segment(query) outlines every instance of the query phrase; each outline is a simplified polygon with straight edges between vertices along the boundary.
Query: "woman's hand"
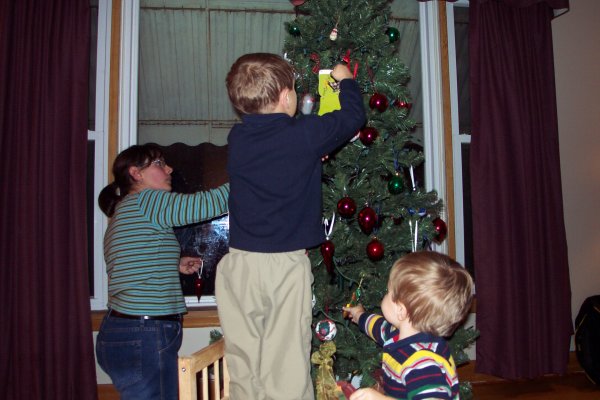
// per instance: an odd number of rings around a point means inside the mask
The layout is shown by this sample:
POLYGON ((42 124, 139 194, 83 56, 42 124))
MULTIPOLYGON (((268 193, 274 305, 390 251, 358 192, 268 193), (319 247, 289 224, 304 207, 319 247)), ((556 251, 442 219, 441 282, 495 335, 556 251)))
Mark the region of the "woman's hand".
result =
POLYGON ((203 263, 202 257, 194 257, 184 256, 180 258, 179 269, 180 273, 188 275, 196 273, 199 271, 203 263))

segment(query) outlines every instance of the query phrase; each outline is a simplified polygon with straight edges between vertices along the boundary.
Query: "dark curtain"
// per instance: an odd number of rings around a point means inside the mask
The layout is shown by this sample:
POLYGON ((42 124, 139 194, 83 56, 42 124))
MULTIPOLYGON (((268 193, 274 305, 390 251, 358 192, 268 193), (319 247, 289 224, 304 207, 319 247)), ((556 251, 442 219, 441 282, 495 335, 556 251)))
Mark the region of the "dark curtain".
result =
POLYGON ((90 19, 89 0, 19 0, 0 2, 0 161, 2 168, 2 190, 0 196, 0 301, 1 306, 0 339, 0 390, 2 399, 97 399, 88 284, 86 236, 86 155, 90 19))
POLYGON ((471 170, 474 254, 477 297, 477 324, 480 334, 476 347, 476 371, 509 379, 538 377, 545 374, 562 374, 566 372, 572 328, 569 275, 563 214, 551 24, 555 8, 568 8, 568 0, 470 0, 470 75, 472 114, 471 170))

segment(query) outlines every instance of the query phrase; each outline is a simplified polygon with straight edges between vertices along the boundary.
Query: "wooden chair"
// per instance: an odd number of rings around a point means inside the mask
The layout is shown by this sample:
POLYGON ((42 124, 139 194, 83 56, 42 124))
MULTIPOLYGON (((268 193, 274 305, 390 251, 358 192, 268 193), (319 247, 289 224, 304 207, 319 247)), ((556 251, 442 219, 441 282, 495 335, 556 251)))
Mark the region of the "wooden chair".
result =
POLYGON ((189 356, 180 356, 178 361, 179 371, 179 400, 194 400, 198 399, 207 400, 229 400, 229 378, 226 361, 224 358, 224 339, 221 339, 189 356), (200 381, 200 391, 198 391, 197 378, 198 372, 201 372, 200 381), (209 376, 209 368, 212 373, 212 377, 209 376))

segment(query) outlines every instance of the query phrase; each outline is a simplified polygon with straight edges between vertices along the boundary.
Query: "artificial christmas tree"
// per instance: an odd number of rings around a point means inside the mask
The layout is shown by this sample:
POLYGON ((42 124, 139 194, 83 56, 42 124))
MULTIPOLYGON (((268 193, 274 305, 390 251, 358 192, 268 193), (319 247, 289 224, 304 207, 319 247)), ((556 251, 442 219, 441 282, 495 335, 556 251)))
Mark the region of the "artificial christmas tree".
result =
MULTIPOLYGON (((314 325, 318 326, 326 320, 336 325, 334 340, 336 347, 334 371, 342 379, 349 379, 356 374, 362 376, 361 386, 372 386, 376 380, 374 372, 380 367, 380 349, 344 317, 341 307, 350 304, 362 303, 369 311, 380 312, 379 305, 386 292, 389 270, 395 260, 405 253, 428 248, 433 241, 442 241, 446 234, 439 229, 446 226, 440 216, 442 205, 435 191, 425 191, 415 169, 423 162, 423 155, 413 143, 411 133, 415 124, 409 117, 411 98, 406 85, 410 78, 409 72, 395 54, 401 39, 397 28, 390 26, 390 0, 308 0, 295 7, 296 18, 286 24, 287 37, 284 48, 285 55, 297 71, 296 88, 301 106, 310 98, 310 113, 320 113, 319 71, 333 68, 336 63, 345 62, 362 89, 368 121, 352 142, 330 155, 323 165, 323 207, 324 225, 327 241, 319 248, 310 251, 314 277, 314 325)), ((451 341, 457 365, 468 360, 462 350, 474 341, 478 333, 472 329, 462 329, 458 340, 451 341)), ((463 397, 471 397, 467 382, 463 388, 463 397)), ((314 346, 316 352, 322 342, 315 335, 314 346)))

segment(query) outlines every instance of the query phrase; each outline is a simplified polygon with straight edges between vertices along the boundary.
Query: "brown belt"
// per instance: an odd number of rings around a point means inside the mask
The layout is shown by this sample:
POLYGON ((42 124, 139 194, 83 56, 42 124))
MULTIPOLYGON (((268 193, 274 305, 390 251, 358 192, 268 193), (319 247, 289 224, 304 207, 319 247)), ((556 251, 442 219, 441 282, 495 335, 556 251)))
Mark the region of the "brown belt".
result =
POLYGON ((109 316, 113 317, 138 320, 157 320, 178 321, 182 321, 182 314, 175 314, 158 316, 142 315, 130 315, 121 313, 111 308, 108 312, 109 316))

